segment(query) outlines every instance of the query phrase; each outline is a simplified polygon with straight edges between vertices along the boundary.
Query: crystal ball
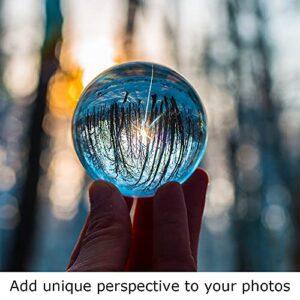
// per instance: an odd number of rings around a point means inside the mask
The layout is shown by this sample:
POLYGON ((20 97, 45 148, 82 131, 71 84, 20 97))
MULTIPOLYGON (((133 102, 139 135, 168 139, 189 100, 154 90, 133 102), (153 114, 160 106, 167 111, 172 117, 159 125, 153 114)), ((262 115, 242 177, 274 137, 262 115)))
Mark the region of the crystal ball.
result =
POLYGON ((204 108, 196 91, 185 78, 170 68, 157 64, 145 62, 132 62, 118 65, 106 70, 96 77, 85 89, 81 95, 74 114, 72 124, 72 132, 75 149, 82 164, 90 176, 96 180, 101 179, 114 184, 124 196, 145 197, 153 196, 159 187, 167 182, 174 181, 182 183, 193 173, 198 166, 204 154, 207 140, 207 124, 204 108))

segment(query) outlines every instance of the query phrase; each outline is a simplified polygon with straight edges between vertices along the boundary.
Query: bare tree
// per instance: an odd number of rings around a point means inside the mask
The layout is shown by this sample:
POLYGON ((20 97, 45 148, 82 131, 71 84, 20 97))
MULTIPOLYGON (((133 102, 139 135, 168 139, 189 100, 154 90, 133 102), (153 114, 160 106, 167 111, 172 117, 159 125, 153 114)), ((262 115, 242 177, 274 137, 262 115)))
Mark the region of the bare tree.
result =
POLYGON ((46 11, 45 36, 41 52, 41 65, 39 81, 35 100, 32 107, 32 114, 28 133, 29 145, 29 151, 28 162, 22 196, 19 203, 20 209, 20 221, 15 230, 11 250, 10 258, 5 269, 12 271, 21 271, 26 270, 28 260, 30 256, 31 247, 34 240, 35 228, 35 220, 38 204, 37 186, 40 174, 40 157, 44 138, 44 134, 42 124, 46 109, 46 101, 48 82, 57 69, 59 64, 57 57, 58 46, 61 39, 61 32, 63 19, 60 8, 60 0, 45 0, 46 11))

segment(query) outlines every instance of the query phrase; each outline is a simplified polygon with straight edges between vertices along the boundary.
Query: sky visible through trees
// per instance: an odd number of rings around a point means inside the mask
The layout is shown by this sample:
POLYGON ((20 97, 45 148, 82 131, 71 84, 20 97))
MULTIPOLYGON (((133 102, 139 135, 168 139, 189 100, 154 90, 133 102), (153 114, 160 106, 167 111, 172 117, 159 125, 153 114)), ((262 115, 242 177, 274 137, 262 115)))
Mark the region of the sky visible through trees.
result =
POLYGON ((55 0, 0 0, 0 270, 63 271, 88 211, 87 188, 90 181, 79 162, 72 144, 70 123, 75 106, 84 87, 99 73, 112 65, 130 60, 152 61, 176 69, 190 81, 199 93, 208 114, 208 147, 201 166, 209 172, 210 181, 200 242, 199 271, 285 271, 300 270, 300 117, 300 63, 299 59, 300 45, 300 2, 295 0, 248 0, 244 1, 232 0, 143 0, 113 1, 55 0))

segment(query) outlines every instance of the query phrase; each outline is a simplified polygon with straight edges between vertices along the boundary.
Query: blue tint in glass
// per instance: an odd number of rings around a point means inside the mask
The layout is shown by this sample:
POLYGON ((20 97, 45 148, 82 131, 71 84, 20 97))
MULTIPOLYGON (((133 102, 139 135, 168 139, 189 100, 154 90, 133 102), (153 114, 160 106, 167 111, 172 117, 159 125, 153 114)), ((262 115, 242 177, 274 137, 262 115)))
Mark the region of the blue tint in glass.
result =
POLYGON ((175 181, 182 183, 192 174, 199 164, 205 151, 207 138, 207 127, 205 113, 199 97, 191 85, 178 73, 164 66, 145 62, 133 62, 115 66, 103 72, 92 81, 82 93, 73 118, 73 138, 76 151, 82 164, 92 178, 106 180, 117 186, 123 195, 129 196, 146 197, 154 195, 159 186, 170 181, 175 181))

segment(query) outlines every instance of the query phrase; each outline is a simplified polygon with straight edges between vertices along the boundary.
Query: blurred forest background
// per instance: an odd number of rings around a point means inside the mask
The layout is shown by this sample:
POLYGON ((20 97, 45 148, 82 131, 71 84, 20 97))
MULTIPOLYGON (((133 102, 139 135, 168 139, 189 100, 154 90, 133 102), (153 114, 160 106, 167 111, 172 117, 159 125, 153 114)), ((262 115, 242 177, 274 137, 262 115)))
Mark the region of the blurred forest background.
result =
POLYGON ((167 65, 177 70, 190 80, 198 91, 207 110, 209 125, 209 140, 205 159, 201 164, 210 174, 210 182, 200 243, 199 271, 300 271, 300 34, 300 0, 116 0, 0 0, 0 270, 64 271, 88 210, 87 187, 90 181, 80 164, 72 145, 70 125, 73 112, 80 93, 93 77, 111 65, 131 60, 147 60, 167 65))

